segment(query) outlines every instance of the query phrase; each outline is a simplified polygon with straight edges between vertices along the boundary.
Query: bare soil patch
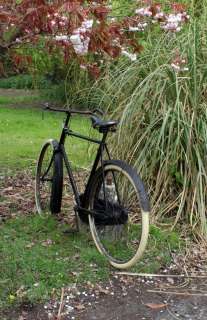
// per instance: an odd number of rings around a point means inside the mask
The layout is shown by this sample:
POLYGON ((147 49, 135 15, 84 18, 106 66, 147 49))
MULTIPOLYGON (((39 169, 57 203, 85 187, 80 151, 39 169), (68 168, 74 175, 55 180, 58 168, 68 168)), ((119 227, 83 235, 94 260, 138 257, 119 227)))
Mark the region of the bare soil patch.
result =
POLYGON ((76 287, 76 285, 71 286, 64 289, 64 298, 61 302, 52 300, 43 305, 38 305, 34 306, 25 304, 16 309, 3 313, 1 319, 12 320, 70 320, 74 319, 83 320, 103 320, 107 319, 114 320, 131 320, 135 319, 152 320, 166 320, 179 319, 206 320, 207 308, 207 279, 200 281, 185 281, 178 280, 172 284, 169 279, 164 281, 161 278, 156 280, 112 275, 110 282, 104 284, 102 283, 93 286, 89 282, 84 288, 76 287), (163 293, 150 292, 154 290, 162 290, 163 293), (58 313, 62 315, 58 319, 58 313), (171 291, 171 294, 166 293, 171 291))

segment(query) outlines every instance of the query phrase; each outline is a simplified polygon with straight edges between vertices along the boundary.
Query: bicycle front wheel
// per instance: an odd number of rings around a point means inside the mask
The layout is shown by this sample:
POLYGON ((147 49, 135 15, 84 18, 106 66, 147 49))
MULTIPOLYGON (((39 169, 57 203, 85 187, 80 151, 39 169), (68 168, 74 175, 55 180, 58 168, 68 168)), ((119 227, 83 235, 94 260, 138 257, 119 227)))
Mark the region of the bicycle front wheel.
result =
POLYGON ((149 213, 150 209, 148 197, 143 184, 141 180, 134 169, 124 162, 119 160, 111 160, 105 162, 103 169, 99 168, 96 173, 93 180, 89 200, 90 210, 94 212, 89 217, 89 224, 93 239, 100 253, 104 255, 114 267, 121 269, 125 269, 134 265, 141 257, 145 249, 147 242, 149 230, 149 213))
POLYGON ((61 153, 55 150, 58 144, 57 140, 47 140, 43 146, 39 156, 36 172, 35 191, 35 197, 37 210, 39 214, 46 213, 58 214, 61 210, 61 206, 63 185, 63 158, 61 153))

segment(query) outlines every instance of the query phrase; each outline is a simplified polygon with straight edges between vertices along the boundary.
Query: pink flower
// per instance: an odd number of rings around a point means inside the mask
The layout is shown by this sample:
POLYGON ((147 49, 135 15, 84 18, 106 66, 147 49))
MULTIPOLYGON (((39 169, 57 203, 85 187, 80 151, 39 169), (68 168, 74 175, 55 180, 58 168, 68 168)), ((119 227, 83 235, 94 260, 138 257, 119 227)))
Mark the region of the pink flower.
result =
POLYGON ((132 61, 136 61, 137 59, 137 55, 135 54, 130 53, 123 49, 122 50, 122 55, 126 56, 127 57, 132 61))
POLYGON ((51 22, 50 22, 52 26, 56 25, 56 21, 55 20, 51 20, 51 22))
POLYGON ((187 60, 181 57, 179 50, 176 50, 175 55, 171 63, 172 64, 170 64, 174 71, 178 73, 178 72, 182 72, 187 71, 190 69, 185 65, 187 64, 187 60))
POLYGON ((152 10, 151 12, 150 7, 146 7, 145 9, 144 7, 142 8, 136 9, 135 13, 141 16, 145 16, 150 17, 152 16, 152 10))

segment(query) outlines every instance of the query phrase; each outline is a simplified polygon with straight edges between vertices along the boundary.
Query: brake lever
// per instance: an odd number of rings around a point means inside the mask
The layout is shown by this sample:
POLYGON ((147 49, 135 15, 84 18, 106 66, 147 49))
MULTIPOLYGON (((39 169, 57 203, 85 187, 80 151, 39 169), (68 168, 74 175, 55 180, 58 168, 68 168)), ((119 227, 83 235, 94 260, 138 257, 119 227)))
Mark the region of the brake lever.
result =
POLYGON ((45 110, 49 110, 50 108, 49 103, 47 102, 45 103, 43 103, 43 105, 42 109, 45 110))

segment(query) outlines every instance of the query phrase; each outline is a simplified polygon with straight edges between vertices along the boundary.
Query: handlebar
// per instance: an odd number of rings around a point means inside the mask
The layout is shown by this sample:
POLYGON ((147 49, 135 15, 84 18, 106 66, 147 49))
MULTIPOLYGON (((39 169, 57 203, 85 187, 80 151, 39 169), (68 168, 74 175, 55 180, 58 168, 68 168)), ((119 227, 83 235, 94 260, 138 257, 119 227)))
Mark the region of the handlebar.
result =
POLYGON ((65 109, 50 107, 49 105, 45 105, 43 109, 47 111, 48 109, 48 111, 59 112, 63 112, 67 114, 75 114, 90 115, 94 115, 98 113, 102 115, 104 115, 103 111, 97 108, 96 107, 93 111, 87 110, 86 111, 71 109, 65 109))
POLYGON ((64 124, 65 125, 67 126, 71 114, 77 114, 86 115, 90 115, 90 116, 92 123, 93 128, 99 130, 100 133, 106 133, 109 131, 116 131, 116 127, 118 123, 117 121, 113 121, 113 120, 108 121, 100 119, 97 117, 97 113, 101 114, 102 116, 104 115, 103 111, 97 108, 92 111, 88 110, 85 111, 72 109, 64 109, 52 107, 47 104, 45 104, 44 109, 45 110, 57 112, 63 112, 67 114, 67 118, 64 124))

